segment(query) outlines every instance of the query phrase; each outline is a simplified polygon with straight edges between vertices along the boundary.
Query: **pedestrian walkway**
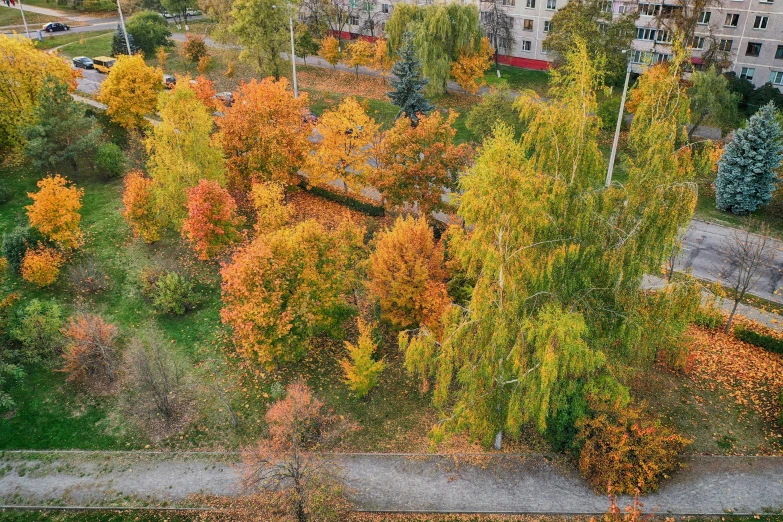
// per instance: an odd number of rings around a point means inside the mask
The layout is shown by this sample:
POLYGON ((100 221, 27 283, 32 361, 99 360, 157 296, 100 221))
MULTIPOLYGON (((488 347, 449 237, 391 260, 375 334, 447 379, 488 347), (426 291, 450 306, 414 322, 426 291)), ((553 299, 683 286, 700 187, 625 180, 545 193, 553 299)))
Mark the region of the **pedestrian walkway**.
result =
MULTIPOLYGON (((95 13, 87 14, 74 14, 74 12, 65 11, 29 5, 24 3, 22 5, 23 10, 27 13, 34 13, 59 18, 65 18, 77 22, 89 22, 100 18, 95 13)), ((0 3, 0 8, 13 9, 19 10, 18 5, 11 7, 7 6, 3 3, 0 3)))

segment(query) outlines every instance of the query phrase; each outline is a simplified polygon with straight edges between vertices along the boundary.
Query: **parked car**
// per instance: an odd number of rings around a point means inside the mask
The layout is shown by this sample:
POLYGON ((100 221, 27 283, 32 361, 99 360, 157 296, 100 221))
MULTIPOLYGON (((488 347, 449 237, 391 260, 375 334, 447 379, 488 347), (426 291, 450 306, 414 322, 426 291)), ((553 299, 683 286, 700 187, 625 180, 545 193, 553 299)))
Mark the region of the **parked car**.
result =
POLYGON ((175 87, 176 83, 176 79, 174 76, 170 75, 164 75, 163 78, 163 82, 166 89, 172 89, 175 87))
POLYGON ((90 58, 83 56, 73 58, 72 62, 74 67, 79 68, 90 69, 94 69, 94 63, 90 58))
POLYGON ((222 102, 225 107, 231 107, 233 104, 233 94, 230 92, 219 92, 215 94, 214 98, 222 102))
POLYGON ((46 32, 68 31, 70 28, 68 25, 58 22, 51 22, 44 25, 42 29, 46 32))
POLYGON ((94 64, 94 69, 102 73, 108 74, 110 69, 116 62, 115 58, 103 56, 95 57, 92 60, 94 64))

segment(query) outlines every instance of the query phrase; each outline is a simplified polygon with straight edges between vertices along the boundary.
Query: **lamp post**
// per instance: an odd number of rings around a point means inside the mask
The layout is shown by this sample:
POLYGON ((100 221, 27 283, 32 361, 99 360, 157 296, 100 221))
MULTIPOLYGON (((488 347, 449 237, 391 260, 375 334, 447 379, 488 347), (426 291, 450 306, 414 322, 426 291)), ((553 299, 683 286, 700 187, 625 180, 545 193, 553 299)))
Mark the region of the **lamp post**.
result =
POLYGON ((127 50, 129 56, 132 55, 132 50, 130 45, 128 36, 127 31, 125 27, 123 14, 120 5, 120 0, 117 0, 117 5, 120 19, 120 23, 122 28, 127 50))
MULTIPOLYGON (((22 15, 24 27, 25 27, 25 31, 28 38, 29 39, 30 39, 30 35, 28 26, 26 21, 26 17, 23 9, 22 2, 21 0, 18 0, 19 8, 20 11, 22 15)), ((39 34, 40 36, 40 31, 39 34)))
MULTIPOLYGON (((296 68, 296 60, 294 40, 294 33, 292 16, 289 13, 289 28, 290 32, 291 52, 291 56, 293 79, 293 87, 294 99, 298 98, 298 88, 296 68)), ((272 6, 275 10, 281 7, 274 5, 272 6)))
POLYGON ((606 186, 609 187, 611 183, 619 138, 622 122, 624 109, 631 70, 630 63, 630 50, 622 50, 623 54, 628 53, 627 65, 624 86, 621 99, 621 103, 618 116, 608 167, 606 182, 606 186))

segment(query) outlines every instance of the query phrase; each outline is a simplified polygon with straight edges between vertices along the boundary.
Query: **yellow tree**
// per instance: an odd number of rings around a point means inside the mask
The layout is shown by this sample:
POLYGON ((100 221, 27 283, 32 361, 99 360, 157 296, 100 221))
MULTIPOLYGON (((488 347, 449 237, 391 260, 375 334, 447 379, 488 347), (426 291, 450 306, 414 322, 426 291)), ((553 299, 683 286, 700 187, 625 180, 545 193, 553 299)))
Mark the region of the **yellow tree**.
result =
POLYGON ((321 43, 320 52, 321 56, 330 64, 335 68, 341 57, 340 44, 337 39, 330 35, 324 38, 321 43))
POLYGON ((245 197, 253 182, 271 180, 288 185, 295 183, 295 175, 304 162, 310 150, 311 125, 304 118, 308 103, 307 93, 302 93, 295 99, 286 78, 276 81, 270 77, 259 82, 254 79, 238 88, 235 103, 224 111, 225 115, 217 120, 220 128, 219 139, 226 157, 228 187, 239 196, 245 197))
POLYGON ((315 153, 309 156, 306 168, 310 184, 329 183, 341 179, 347 192, 348 188, 358 191, 366 184, 367 178, 372 169, 368 162, 373 155, 379 138, 379 125, 366 112, 354 97, 349 97, 342 101, 337 108, 325 111, 319 121, 317 129, 320 139, 316 146, 315 153))
POLYGON ((356 344, 346 341, 345 346, 350 358, 339 361, 345 376, 345 381, 349 388, 360 398, 366 396, 378 383, 378 377, 386 367, 386 363, 382 360, 373 360, 373 355, 377 348, 377 342, 373 338, 373 325, 357 318, 357 324, 359 331, 359 337, 356 344))
POLYGON ((347 51, 346 65, 355 68, 356 76, 358 79, 358 69, 362 66, 367 66, 371 64, 375 53, 375 49, 372 43, 360 37, 349 44, 347 51))
POLYGON ((187 82, 180 82, 172 92, 160 93, 158 106, 161 122, 153 128, 146 142, 149 155, 147 166, 154 183, 152 187, 155 205, 158 210, 162 223, 179 227, 182 220, 187 214, 186 205, 186 190, 196 186, 201 179, 224 182, 224 162, 220 148, 213 146, 211 138, 213 120, 208 110, 189 86, 187 82))
POLYGON ((458 58, 451 66, 451 74, 457 82, 464 90, 473 94, 477 93, 480 87, 486 84, 485 73, 491 67, 494 50, 491 46, 487 37, 481 39, 481 44, 479 50, 460 53, 458 58))
POLYGON ((285 189, 281 184, 270 181, 264 182, 254 183, 250 193, 250 198, 257 216, 255 227, 256 231, 260 233, 268 233, 279 229, 288 223, 291 217, 291 210, 285 203, 285 189))
POLYGON ((79 211, 82 206, 82 199, 84 191, 70 184, 67 179, 58 174, 43 179, 38 182, 39 192, 27 194, 33 200, 33 204, 26 207, 28 217, 31 225, 39 231, 48 239, 67 249, 78 247, 82 241, 82 233, 79 226, 81 218, 79 211))
POLYGON ((380 72, 384 83, 394 63, 394 59, 389 53, 387 40, 383 38, 378 38, 374 44, 372 60, 371 66, 380 72))
POLYGON ((121 54, 110 71, 108 76, 101 86, 97 100, 107 105, 107 114, 116 122, 127 129, 137 129, 145 124, 144 117, 154 112, 158 98, 158 94, 163 88, 162 80, 163 74, 160 68, 154 68, 146 65, 142 55, 126 56, 121 54))
POLYGON ((75 79, 78 74, 77 70, 72 70, 69 64, 58 55, 46 53, 35 48, 32 41, 0 34, 0 108, 0 151, 6 149, 18 149, 24 146, 24 140, 20 134, 22 124, 29 124, 33 109, 37 102, 38 95, 47 77, 51 76, 68 85, 70 89, 75 88, 75 79))

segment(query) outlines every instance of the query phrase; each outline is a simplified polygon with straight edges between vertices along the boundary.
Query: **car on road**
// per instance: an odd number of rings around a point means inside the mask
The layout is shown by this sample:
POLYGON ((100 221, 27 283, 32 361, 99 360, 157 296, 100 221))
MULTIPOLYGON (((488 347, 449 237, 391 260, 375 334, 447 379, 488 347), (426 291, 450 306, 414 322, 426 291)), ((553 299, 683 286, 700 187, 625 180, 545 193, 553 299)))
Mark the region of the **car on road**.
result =
POLYGON ((226 107, 231 107, 234 101, 232 92, 219 92, 215 94, 214 98, 222 103, 226 107))
POLYGON ((94 64, 94 69, 102 73, 108 74, 111 67, 116 63, 116 59, 112 57, 102 56, 94 57, 92 60, 94 64))
POLYGON ((90 69, 94 69, 94 65, 93 60, 87 57, 83 56, 73 58, 72 62, 74 67, 79 68, 90 69))
POLYGON ((163 78, 163 82, 166 89, 173 89, 176 85, 176 79, 174 76, 170 75, 164 75, 163 78))
POLYGON ((42 29, 46 32, 68 31, 71 28, 67 25, 59 22, 51 22, 44 25, 42 29))

